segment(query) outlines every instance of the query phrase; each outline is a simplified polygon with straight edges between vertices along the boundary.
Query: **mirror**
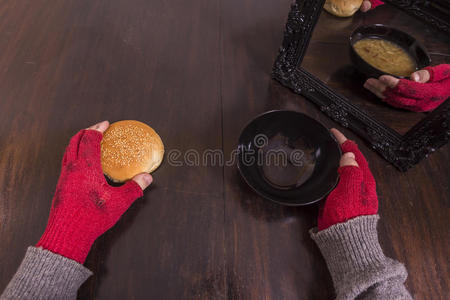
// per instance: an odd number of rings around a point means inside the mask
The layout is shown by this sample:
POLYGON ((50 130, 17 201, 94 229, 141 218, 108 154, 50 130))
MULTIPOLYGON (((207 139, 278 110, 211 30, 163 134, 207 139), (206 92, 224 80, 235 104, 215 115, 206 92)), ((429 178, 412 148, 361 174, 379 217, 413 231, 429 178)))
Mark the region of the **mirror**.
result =
POLYGON ((300 65, 334 90, 343 95, 354 104, 394 130, 403 135, 428 114, 423 112, 417 112, 396 108, 384 102, 363 86, 367 77, 358 70, 351 60, 349 52, 350 45, 349 38, 357 28, 364 25, 381 24, 403 31, 414 38, 427 49, 431 60, 431 66, 450 62, 450 37, 431 26, 427 25, 393 5, 386 4, 364 13, 358 12, 351 17, 337 17, 325 11, 321 13, 302 62, 300 65))
POLYGON ((416 112, 395 107, 383 101, 363 86, 368 77, 362 68, 351 59, 350 37, 355 30, 367 25, 380 24, 408 34, 426 49, 431 60, 431 66, 442 64, 450 64, 450 41, 448 21, 450 17, 446 8, 446 1, 436 1, 432 7, 424 1, 391 1, 365 13, 358 11, 351 17, 337 17, 322 9, 325 1, 297 1, 292 6, 286 27, 284 41, 274 66, 273 77, 284 85, 319 105, 321 110, 342 125, 351 129, 368 141, 376 151, 398 168, 404 171, 418 162, 439 147, 447 143, 449 135, 449 101, 445 101, 431 112, 416 112))

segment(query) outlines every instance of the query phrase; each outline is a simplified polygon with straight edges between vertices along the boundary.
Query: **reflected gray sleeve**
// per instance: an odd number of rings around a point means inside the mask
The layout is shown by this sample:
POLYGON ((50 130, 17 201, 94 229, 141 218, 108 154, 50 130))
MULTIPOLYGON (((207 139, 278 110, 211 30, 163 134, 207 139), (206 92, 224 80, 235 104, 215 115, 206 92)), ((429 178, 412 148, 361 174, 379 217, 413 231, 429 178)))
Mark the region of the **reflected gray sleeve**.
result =
POLYGON ((331 274, 338 299, 412 299, 404 284, 408 273, 402 264, 385 256, 380 246, 376 227, 379 217, 378 215, 356 217, 346 222, 337 224, 318 232, 316 228, 310 231, 311 236, 318 246, 326 261, 329 270, 331 274))
POLYGON ((78 289, 81 285, 93 273, 82 265, 75 261, 41 248, 29 247, 23 260, 19 268, 0 297, 0 300, 13 299, 76 299, 78 289))

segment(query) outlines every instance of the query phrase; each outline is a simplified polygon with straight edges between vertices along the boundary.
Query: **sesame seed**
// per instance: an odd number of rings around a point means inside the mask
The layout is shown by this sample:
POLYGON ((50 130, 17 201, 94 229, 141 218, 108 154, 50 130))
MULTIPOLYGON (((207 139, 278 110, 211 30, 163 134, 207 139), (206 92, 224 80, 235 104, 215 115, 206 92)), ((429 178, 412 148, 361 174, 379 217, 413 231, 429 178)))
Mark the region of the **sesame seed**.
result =
POLYGON ((102 150, 101 155, 104 166, 109 167, 124 167, 142 163, 148 156, 152 148, 144 145, 152 145, 154 138, 142 128, 132 124, 128 124, 123 126, 112 126, 105 133, 102 142, 102 150), (108 145, 108 148, 105 148, 104 145, 108 145))

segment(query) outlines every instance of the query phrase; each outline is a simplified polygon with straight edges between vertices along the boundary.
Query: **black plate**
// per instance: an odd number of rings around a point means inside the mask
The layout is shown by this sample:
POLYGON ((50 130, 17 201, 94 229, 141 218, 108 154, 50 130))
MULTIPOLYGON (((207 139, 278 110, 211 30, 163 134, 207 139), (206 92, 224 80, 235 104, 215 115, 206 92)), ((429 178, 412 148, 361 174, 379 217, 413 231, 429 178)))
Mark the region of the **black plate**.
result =
POLYGON ((257 193, 266 198, 280 204, 297 206, 310 204, 319 201, 335 187, 338 177, 337 171, 341 154, 340 147, 330 132, 321 123, 302 113, 291 111, 270 111, 255 118, 243 130, 239 139, 238 150, 238 167, 243 178, 257 193))
POLYGON ((403 77, 386 73, 370 65, 357 54, 353 47, 354 44, 358 41, 365 38, 377 38, 386 40, 394 43, 404 49, 414 60, 416 64, 417 70, 430 65, 431 61, 430 57, 426 49, 414 38, 405 32, 380 24, 375 24, 371 25, 364 25, 357 28, 350 36, 350 50, 351 60, 358 70, 366 76, 369 77, 377 78, 382 75, 391 75, 400 78, 405 78, 403 77))

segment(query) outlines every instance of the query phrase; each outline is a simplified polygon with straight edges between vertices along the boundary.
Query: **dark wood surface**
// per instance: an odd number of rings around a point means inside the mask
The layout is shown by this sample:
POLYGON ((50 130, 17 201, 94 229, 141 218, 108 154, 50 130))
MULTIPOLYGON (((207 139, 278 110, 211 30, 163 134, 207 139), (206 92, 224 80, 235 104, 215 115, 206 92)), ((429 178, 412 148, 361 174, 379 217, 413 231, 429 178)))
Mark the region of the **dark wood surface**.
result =
MULTIPOLYGON (((181 151, 215 149, 223 150, 227 158, 236 146, 240 130, 255 115, 271 109, 290 109, 307 113, 330 127, 337 126, 310 103, 270 79, 271 67, 281 41, 290 1, 249 0, 239 1, 182 0, 162 1, 126 0, 91 1, 85 0, 48 1, 5 0, 0 6, 0 291, 4 288, 21 262, 27 246, 36 244, 45 227, 64 149, 70 137, 79 130, 101 120, 135 119, 148 123, 160 133, 167 150, 177 149, 181 151)), ((334 296, 331 279, 319 251, 309 237, 308 230, 316 224, 317 206, 302 208, 283 207, 263 200, 249 189, 240 177, 235 166, 208 165, 174 167, 166 161, 154 175, 155 181, 144 197, 135 203, 114 228, 96 241, 85 264, 95 273, 79 290, 79 299, 330 299, 334 296)), ((404 262, 409 272, 407 287, 417 299, 445 299, 449 283, 448 253, 449 185, 449 146, 442 148, 406 173, 401 173, 368 148, 355 135, 343 129, 348 136, 357 140, 370 163, 378 185, 381 221, 379 229, 381 243, 387 255, 404 262)), ((397 119, 397 110, 387 111, 391 119, 397 119)))

